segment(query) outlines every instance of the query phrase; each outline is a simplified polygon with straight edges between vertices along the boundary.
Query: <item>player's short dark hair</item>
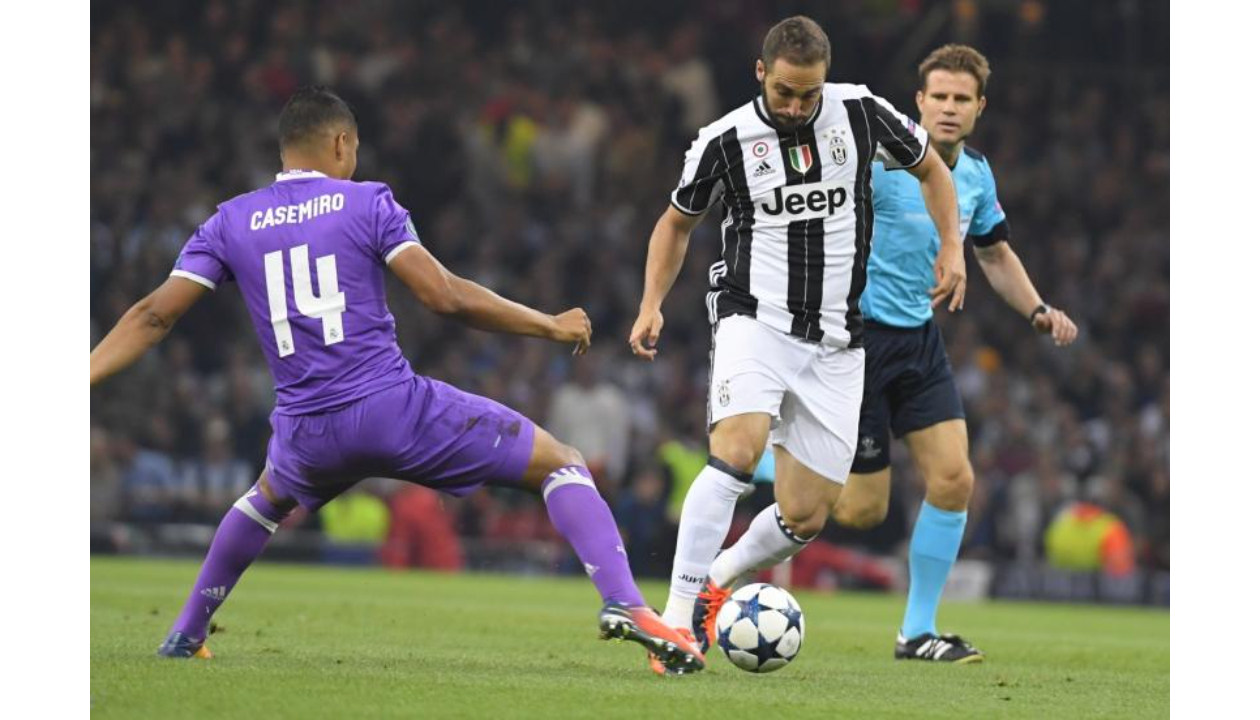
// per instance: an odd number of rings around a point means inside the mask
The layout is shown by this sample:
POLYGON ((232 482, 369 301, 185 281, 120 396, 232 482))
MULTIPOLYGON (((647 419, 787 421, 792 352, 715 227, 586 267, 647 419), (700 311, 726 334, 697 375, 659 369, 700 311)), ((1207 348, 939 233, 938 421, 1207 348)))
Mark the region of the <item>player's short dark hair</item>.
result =
POLYGON ((343 126, 357 130, 357 122, 353 111, 345 101, 325 86, 307 86, 298 90, 289 98, 280 114, 279 123, 279 140, 281 148, 289 147, 307 141, 332 126, 343 126))
POLYGON ((783 58, 793 65, 806 66, 822 61, 829 69, 831 61, 831 48, 828 36, 815 21, 807 17, 798 15, 781 21, 771 28, 764 39, 762 51, 762 61, 768 71, 776 59, 783 58))
POLYGON ((925 89, 928 75, 935 70, 943 70, 951 72, 965 72, 971 74, 978 81, 978 96, 983 98, 991 70, 987 58, 977 50, 969 46, 958 44, 947 44, 933 51, 919 66, 920 89, 925 89))

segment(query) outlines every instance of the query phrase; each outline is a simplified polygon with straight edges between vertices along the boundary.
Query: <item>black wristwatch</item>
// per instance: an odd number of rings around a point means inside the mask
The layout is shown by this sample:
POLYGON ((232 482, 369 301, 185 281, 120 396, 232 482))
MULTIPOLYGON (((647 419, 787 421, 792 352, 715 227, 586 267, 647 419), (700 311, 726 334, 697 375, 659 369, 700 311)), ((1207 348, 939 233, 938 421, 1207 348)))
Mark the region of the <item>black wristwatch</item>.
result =
POLYGON ((1029 316, 1030 323, 1034 323, 1039 314, 1047 313, 1050 311, 1050 307, 1046 304, 1042 303, 1032 310, 1029 316))

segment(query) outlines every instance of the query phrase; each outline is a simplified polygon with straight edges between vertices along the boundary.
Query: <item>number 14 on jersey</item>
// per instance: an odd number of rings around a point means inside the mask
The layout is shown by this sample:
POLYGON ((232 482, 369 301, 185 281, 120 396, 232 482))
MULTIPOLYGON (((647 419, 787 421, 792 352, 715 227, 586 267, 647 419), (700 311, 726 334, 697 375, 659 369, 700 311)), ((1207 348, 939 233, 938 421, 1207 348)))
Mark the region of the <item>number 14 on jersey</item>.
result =
MULTIPOLYGON (((339 291, 335 256, 331 254, 316 259, 316 268, 319 286, 319 296, 313 294, 310 271, 308 245, 300 245, 289 250, 294 299, 299 312, 306 316, 321 319, 325 346, 340 343, 344 338, 342 316, 346 308, 345 294, 339 291)), ((284 251, 273 251, 264 256, 266 282, 271 322, 274 330, 279 356, 285 357, 296 352, 289 319, 286 292, 284 251)))

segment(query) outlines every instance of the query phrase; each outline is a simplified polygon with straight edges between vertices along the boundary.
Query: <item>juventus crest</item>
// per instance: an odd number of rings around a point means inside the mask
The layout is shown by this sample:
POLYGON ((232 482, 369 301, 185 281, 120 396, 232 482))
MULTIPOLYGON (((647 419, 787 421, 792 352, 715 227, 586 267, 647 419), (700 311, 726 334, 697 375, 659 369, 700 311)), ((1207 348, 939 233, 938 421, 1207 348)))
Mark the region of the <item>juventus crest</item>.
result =
POLYGON ((837 135, 833 135, 830 142, 830 151, 833 161, 838 165, 843 165, 847 159, 847 149, 841 136, 837 135))

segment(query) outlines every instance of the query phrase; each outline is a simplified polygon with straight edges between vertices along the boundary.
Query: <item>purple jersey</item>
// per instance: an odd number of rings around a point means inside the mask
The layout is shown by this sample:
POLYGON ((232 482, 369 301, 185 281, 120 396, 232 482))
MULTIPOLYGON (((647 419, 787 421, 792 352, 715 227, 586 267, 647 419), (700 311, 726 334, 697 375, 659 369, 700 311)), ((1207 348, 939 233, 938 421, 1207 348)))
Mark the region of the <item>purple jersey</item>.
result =
POLYGON ((419 238, 408 212, 396 203, 389 188, 382 183, 336 180, 314 171, 289 171, 278 175, 275 184, 224 202, 187 242, 171 273, 215 289, 222 281, 235 280, 241 289, 277 388, 277 413, 295 415, 329 410, 412 378, 413 373, 397 345, 394 320, 385 303, 385 264, 419 238))

